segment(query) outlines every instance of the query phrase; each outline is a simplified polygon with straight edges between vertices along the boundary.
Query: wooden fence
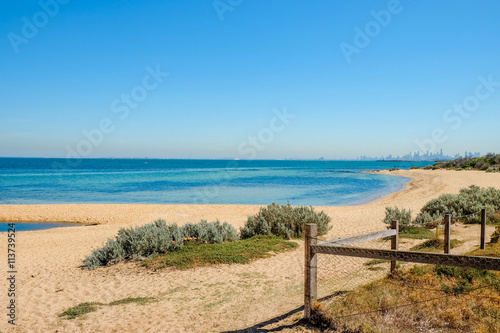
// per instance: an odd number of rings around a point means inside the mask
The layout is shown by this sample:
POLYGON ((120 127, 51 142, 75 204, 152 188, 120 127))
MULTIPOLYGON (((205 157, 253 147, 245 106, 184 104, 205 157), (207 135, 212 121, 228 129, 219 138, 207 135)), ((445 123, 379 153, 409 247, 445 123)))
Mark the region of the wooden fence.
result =
MULTIPOLYGON (((305 275, 304 298, 304 317, 310 320, 313 304, 317 298, 317 253, 387 260, 391 260, 391 273, 396 267, 397 261, 476 268, 500 271, 500 258, 476 256, 457 255, 449 254, 450 246, 451 215, 447 214, 444 219, 445 232, 444 235, 444 254, 434 253, 403 251, 398 251, 399 235, 399 225, 398 221, 392 221, 391 229, 356 236, 333 239, 320 242, 317 241, 317 224, 306 224, 305 249, 305 275), (384 250, 369 248, 363 248, 348 246, 351 245, 377 239, 391 236, 391 250, 384 250)), ((484 208, 481 212, 481 223, 480 248, 485 249, 485 236, 486 212, 484 208)))

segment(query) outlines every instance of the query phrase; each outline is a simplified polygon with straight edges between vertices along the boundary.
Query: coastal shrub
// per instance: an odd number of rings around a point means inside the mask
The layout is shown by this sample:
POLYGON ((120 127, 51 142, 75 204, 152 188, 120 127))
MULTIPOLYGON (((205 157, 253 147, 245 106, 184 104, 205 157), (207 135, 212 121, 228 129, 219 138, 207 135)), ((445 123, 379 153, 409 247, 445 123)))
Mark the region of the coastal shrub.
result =
POLYGON ((443 216, 435 214, 433 215, 425 211, 420 213, 416 216, 416 217, 413 223, 416 225, 420 225, 428 227, 434 227, 438 224, 443 220, 443 216))
POLYGON ((108 239, 106 244, 104 247, 93 250, 91 255, 84 259, 83 263, 85 267, 91 269, 95 269, 101 266, 106 265, 109 263, 115 263, 122 260, 127 256, 122 246, 117 241, 112 239, 108 239))
POLYGON ((208 223, 206 220, 202 220, 200 223, 196 224, 189 223, 181 227, 181 233, 183 236, 183 238, 189 238, 201 243, 219 243, 231 241, 235 241, 239 239, 239 236, 235 228, 226 222, 222 224, 218 221, 208 223))
POLYGON ((493 167, 496 166, 497 171, 500 164, 500 154, 489 153, 484 156, 476 158, 458 158, 452 161, 442 162, 438 162, 434 164, 435 169, 439 169, 443 168, 459 170, 484 170, 492 172, 494 170, 493 167))
POLYGON ((152 256, 172 250, 179 246, 182 246, 183 236, 177 224, 167 225, 165 221, 161 219, 155 221, 151 224, 147 224, 136 228, 120 229, 116 239, 119 244, 121 244, 127 255, 127 257, 131 257, 134 259, 139 259, 152 256))
POLYGON ((133 259, 138 260, 151 257, 174 250, 183 245, 184 238, 191 238, 202 243, 221 243, 227 241, 233 241, 239 239, 236 230, 226 222, 222 224, 218 221, 209 223, 203 219, 199 224, 188 224, 180 228, 175 224, 167 225, 164 220, 160 219, 148 224, 134 228, 124 228, 120 229, 115 239, 108 239, 104 247, 93 250, 92 254, 83 260, 84 267, 90 269, 94 269, 126 259, 133 259))
POLYGON ((261 208, 255 216, 249 216, 244 226, 240 230, 240 234, 243 239, 252 237, 256 235, 268 235, 272 234, 288 238, 298 238, 303 236, 304 228, 305 225, 311 223, 317 224, 318 230, 318 235, 325 235, 331 228, 329 225, 331 218, 323 212, 315 212, 313 207, 292 207, 290 204, 284 205, 273 203, 265 207, 261 208))
POLYGON ((456 219, 462 220, 466 223, 476 223, 480 222, 480 217, 478 213, 481 209, 486 208, 487 214, 491 215, 496 211, 500 210, 500 190, 496 189, 492 187, 488 188, 482 188, 478 186, 472 185, 470 187, 461 189, 458 194, 444 194, 435 199, 431 200, 424 205, 415 220, 414 224, 428 224, 443 218, 445 214, 450 214, 456 219))
POLYGON ((383 220, 383 222, 389 225, 389 227, 390 227, 393 220, 395 220, 399 221, 399 225, 400 229, 404 229, 410 226, 412 220, 412 216, 411 218, 412 213, 410 209, 404 209, 404 208, 400 210, 399 208, 395 206, 396 207, 386 207, 385 210, 385 216, 383 220))

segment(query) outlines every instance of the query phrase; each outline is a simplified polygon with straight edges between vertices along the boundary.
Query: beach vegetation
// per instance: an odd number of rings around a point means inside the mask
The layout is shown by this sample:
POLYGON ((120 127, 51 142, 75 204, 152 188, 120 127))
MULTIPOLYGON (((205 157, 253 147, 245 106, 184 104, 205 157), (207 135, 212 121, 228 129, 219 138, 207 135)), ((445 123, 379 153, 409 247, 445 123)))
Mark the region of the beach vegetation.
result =
POLYGON ((193 240, 197 242, 214 244, 215 243, 230 242, 234 241, 239 240, 239 236, 235 228, 226 222, 222 224, 218 221, 212 222, 210 223, 203 219, 200 223, 196 224, 188 223, 181 227, 181 232, 184 239, 189 239, 193 240))
POLYGON ((412 211, 409 209, 404 209, 406 208, 401 209, 395 206, 396 207, 385 207, 385 216, 383 220, 384 223, 388 224, 389 229, 393 220, 399 221, 399 225, 400 231, 402 231, 410 226, 412 221, 412 211))
POLYGON ((435 232, 429 229, 419 226, 409 226, 400 231, 399 236, 400 238, 417 239, 434 239, 435 237, 435 232))
POLYGON ((74 307, 71 307, 66 310, 58 315, 60 317, 64 317, 64 319, 74 319, 78 317, 82 316, 88 313, 97 311, 99 307, 103 305, 102 303, 94 302, 84 302, 86 303, 81 303, 74 307))
POLYGON ((441 169, 464 170, 478 170, 490 172, 496 172, 500 171, 500 154, 489 153, 484 156, 476 158, 460 158, 450 161, 438 162, 433 165, 431 169, 441 169))
POLYGON ((482 188, 472 184, 469 188, 461 188, 458 194, 444 194, 436 198, 431 200, 424 205, 414 221, 415 224, 424 224, 429 225, 440 222, 445 214, 451 214, 454 222, 459 221, 466 223, 480 223, 480 211, 484 208, 489 216, 490 223, 498 221, 496 212, 500 211, 500 190, 492 187, 488 188, 482 188))
MULTIPOLYGON (((411 251, 432 252, 438 252, 443 251, 445 243, 444 240, 433 238, 435 239, 430 239, 422 243, 415 246, 410 249, 411 251)), ((450 249, 452 249, 458 246, 464 242, 456 239, 450 239, 450 249)))
POLYGON ((158 299, 151 297, 127 297, 129 298, 120 299, 122 300, 113 301, 107 304, 109 306, 121 305, 132 304, 144 305, 155 302, 158 302, 158 299))
POLYGON ((109 306, 122 305, 134 303, 139 305, 143 305, 158 301, 158 299, 151 297, 136 297, 134 298, 131 297, 111 302, 107 304, 96 302, 89 302, 81 303, 74 307, 71 307, 66 310, 57 316, 69 320, 77 318, 85 315, 85 314, 97 311, 100 307, 109 306))
POLYGON ((318 229, 318 235, 325 235, 331 228, 330 224, 331 218, 323 212, 315 212, 312 206, 307 207, 303 206, 298 207, 294 207, 289 204, 283 205, 273 203, 266 207, 262 207, 256 215, 248 217, 247 221, 244 226, 240 230, 240 234, 243 239, 252 237, 258 235, 274 235, 289 238, 298 238, 303 237, 305 225, 311 223, 316 224, 318 229))
POLYGON ((176 223, 168 225, 164 220, 160 219, 148 224, 134 228, 123 228, 118 231, 118 235, 113 239, 108 239, 105 245, 101 248, 93 250, 92 254, 83 260, 84 267, 90 269, 94 269, 128 259, 140 260, 151 257, 177 249, 183 245, 184 239, 188 239, 197 243, 215 243, 230 242, 239 239, 237 232, 232 226, 225 222, 222 225, 219 221, 209 222, 203 220, 198 224, 188 224, 179 228, 176 223))
POLYGON ((496 241, 497 242, 491 242, 487 244, 486 243, 485 249, 478 249, 471 251, 471 255, 483 256, 488 257, 500 257, 500 242, 496 241))
POLYGON ((184 246, 180 247, 173 251, 142 261, 141 265, 149 268, 156 269, 172 267, 179 269, 188 269, 194 267, 204 266, 218 264, 232 264, 236 263, 245 264, 256 259, 269 257, 274 254, 294 249, 298 246, 295 242, 288 241, 280 237, 272 235, 258 235, 251 238, 245 239, 235 242, 230 242, 211 244, 199 244, 192 242, 185 242, 184 246))

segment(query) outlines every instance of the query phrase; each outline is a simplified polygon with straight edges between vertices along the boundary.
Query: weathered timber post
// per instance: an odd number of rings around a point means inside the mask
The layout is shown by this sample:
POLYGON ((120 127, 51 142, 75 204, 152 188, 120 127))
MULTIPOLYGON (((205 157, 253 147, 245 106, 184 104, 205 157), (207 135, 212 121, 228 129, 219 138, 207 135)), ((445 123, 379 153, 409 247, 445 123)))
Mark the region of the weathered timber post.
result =
POLYGON ((306 224, 305 249, 305 275, 304 298, 304 316, 307 320, 311 318, 312 306, 317 298, 317 254, 311 251, 311 245, 317 245, 317 224, 306 224))
MULTIPOLYGON (((396 235, 392 236, 391 239, 391 249, 394 250, 398 250, 399 240, 399 221, 395 220, 391 222, 391 229, 395 229, 396 231, 396 235)), ((391 270, 390 268, 391 273, 395 271, 397 263, 397 261, 393 260, 391 260, 391 270)))
POLYGON ((446 214, 445 217, 444 224, 445 229, 444 234, 444 253, 450 254, 450 236, 451 216, 450 214, 446 214))
POLYGON ((486 209, 482 209, 481 212, 481 236, 480 249, 485 249, 485 241, 486 223, 486 209))

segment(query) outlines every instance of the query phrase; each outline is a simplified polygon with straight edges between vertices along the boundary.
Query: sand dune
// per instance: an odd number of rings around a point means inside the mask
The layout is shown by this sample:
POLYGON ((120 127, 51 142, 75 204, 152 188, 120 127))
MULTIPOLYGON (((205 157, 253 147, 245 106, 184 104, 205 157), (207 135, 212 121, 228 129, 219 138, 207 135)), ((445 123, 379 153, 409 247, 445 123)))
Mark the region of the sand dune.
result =
MULTIPOLYGON (((91 253, 92 249, 103 245, 107 238, 115 236, 118 228, 149 223, 158 218, 177 223, 196 222, 202 219, 227 221, 236 227, 242 226, 248 216, 256 213, 260 206, 240 205, 83 205, 0 205, 0 219, 4 221, 64 221, 97 224, 92 226, 60 228, 33 232, 19 232, 16 237, 17 266, 17 311, 18 319, 16 329, 7 324, 6 314, 0 322, 0 331, 6 332, 215 332, 245 329, 298 308, 302 305, 303 261, 303 242, 299 241, 299 250, 281 254, 246 265, 223 265, 182 271, 169 269, 154 272, 144 269, 133 263, 126 263, 91 271, 81 269, 81 260, 91 253), (56 316, 69 307, 85 302, 107 303, 128 297, 150 297, 159 298, 158 302, 140 306, 135 304, 104 307, 80 319, 64 320, 56 316)), ((467 172, 414 170, 384 171, 383 173, 412 177, 406 189, 361 206, 337 207, 316 207, 316 210, 323 210, 332 217, 333 228, 328 235, 334 237, 383 229, 384 207, 396 205, 418 211, 425 202, 443 193, 457 193, 460 188, 472 185, 500 187, 500 175, 473 171, 467 172)), ((6 279, 2 278, 0 304, 7 304, 6 292, 8 288, 6 279)), ((1 234, 0 247, 6 249, 7 235, 1 234)), ((7 272, 5 255, 3 270, 7 272)))

